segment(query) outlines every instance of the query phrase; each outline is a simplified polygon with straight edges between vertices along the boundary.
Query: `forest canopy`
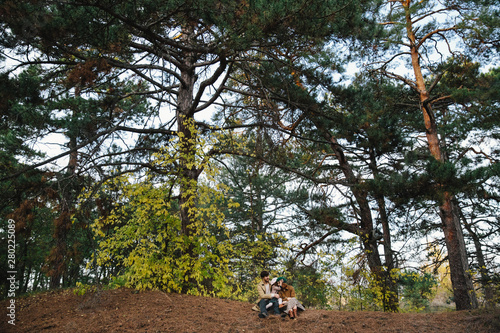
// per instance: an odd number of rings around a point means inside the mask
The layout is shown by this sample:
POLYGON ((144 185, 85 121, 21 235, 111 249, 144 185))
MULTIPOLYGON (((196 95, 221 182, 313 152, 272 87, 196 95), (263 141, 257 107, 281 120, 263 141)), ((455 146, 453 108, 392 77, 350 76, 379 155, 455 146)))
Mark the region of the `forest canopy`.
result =
MULTIPOLYGON (((127 287, 256 301, 260 270, 269 270, 274 276, 287 276, 305 306, 351 310, 422 311, 434 306, 453 306, 458 310, 497 306, 500 300, 500 169, 499 64, 500 8, 495 1, 480 0, 420 1, 281 0, 275 1, 41 0, 1 1, 0 6, 0 254, 0 279, 7 282, 7 271, 15 271, 20 286, 15 295, 65 287, 127 287)), ((7 297, 9 285, 1 285, 2 296, 7 297)))

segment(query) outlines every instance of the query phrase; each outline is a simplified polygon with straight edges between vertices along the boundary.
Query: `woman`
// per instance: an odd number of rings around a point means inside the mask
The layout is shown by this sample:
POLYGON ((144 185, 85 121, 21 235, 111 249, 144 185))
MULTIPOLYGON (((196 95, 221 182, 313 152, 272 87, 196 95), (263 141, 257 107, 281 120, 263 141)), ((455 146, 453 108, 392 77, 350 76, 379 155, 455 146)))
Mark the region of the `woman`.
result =
POLYGON ((285 302, 287 307, 285 311, 289 315, 290 319, 295 319, 297 316, 298 309, 304 311, 305 309, 303 305, 296 299, 296 294, 293 286, 287 284, 287 279, 283 277, 278 277, 277 282, 281 284, 281 289, 279 292, 280 298, 285 302))

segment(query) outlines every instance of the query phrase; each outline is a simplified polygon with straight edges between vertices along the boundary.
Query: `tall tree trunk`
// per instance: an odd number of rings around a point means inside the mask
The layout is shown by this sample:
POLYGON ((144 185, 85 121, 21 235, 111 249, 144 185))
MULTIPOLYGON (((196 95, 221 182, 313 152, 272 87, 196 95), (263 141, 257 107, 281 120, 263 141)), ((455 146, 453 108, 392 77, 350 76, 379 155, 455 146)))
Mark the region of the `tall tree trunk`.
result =
MULTIPOLYGON (((28 282, 29 284, 29 277, 31 269, 31 261, 29 258, 29 266, 27 269, 26 264, 26 259, 22 260, 19 260, 19 266, 18 270, 19 276, 19 286, 21 290, 19 291, 23 294, 26 293, 28 282), (26 271, 26 269, 28 273, 26 277, 25 278, 26 271)), ((22 243, 21 250, 19 254, 20 259, 21 258, 28 258, 28 249, 29 237, 26 237, 22 243)), ((27 232, 28 236, 31 232, 27 232)))
MULTIPOLYGON (((72 191, 66 187, 61 194, 60 213, 58 217, 54 221, 54 232, 53 237, 55 241, 55 244, 49 256, 48 270, 48 274, 50 278, 50 288, 53 289, 61 287, 61 280, 67 268, 68 255, 67 240, 68 233, 72 226, 71 217, 72 206, 73 200, 71 192, 65 192, 67 191, 72 191)), ((71 185, 66 184, 67 187, 71 187, 71 185)))
POLYGON ((491 283, 491 276, 488 269, 486 265, 486 261, 482 250, 481 241, 478 235, 471 224, 467 222, 467 220, 460 209, 460 214, 465 227, 467 231, 473 240, 474 245, 476 252, 477 259, 477 263, 479 267, 480 279, 480 283, 483 289, 487 308, 494 308, 496 304, 495 297, 495 292, 494 288, 491 283))
MULTIPOLYGON (((399 299, 398 296, 398 291, 396 278, 392 275, 395 268, 394 253, 392 249, 392 243, 389 222, 385 203, 385 199, 383 195, 379 193, 375 193, 374 196, 378 206, 380 223, 382 225, 383 237, 383 243, 385 263, 384 262, 385 269, 384 273, 385 279, 384 287, 388 288, 383 297, 388 299, 388 311, 395 312, 398 310, 399 299)), ((372 148, 370 151, 370 168, 375 178, 379 175, 375 153, 372 148)))
MULTIPOLYGON (((53 238, 55 243, 49 255, 48 266, 47 268, 50 279, 50 288, 55 289, 61 287, 61 281, 67 267, 68 256, 67 237, 72 225, 71 218, 73 202, 75 198, 73 194, 74 188, 74 179, 78 162, 78 152, 75 150, 70 153, 67 170, 65 177, 61 182, 62 185, 59 189, 60 200, 59 207, 59 215, 54 221, 54 229, 53 238)), ((70 131, 68 148, 71 150, 75 149, 77 145, 77 135, 75 131, 70 131)), ((80 86, 75 87, 75 98, 80 97, 80 86)), ((79 110, 73 110, 72 113, 75 118, 79 110)))
MULTIPOLYGON (((183 60, 179 69, 181 73, 181 80, 177 98, 177 102, 176 119, 178 127, 180 150, 179 166, 180 170, 180 176, 179 202, 180 208, 181 230, 182 234, 186 237, 186 245, 185 252, 190 259, 194 259, 195 255, 194 250, 195 249, 192 236, 196 233, 193 215, 197 199, 197 191, 198 179, 200 172, 195 166, 197 133, 194 129, 194 116, 195 108, 193 101, 194 88, 197 79, 195 71, 195 65, 196 61, 194 52, 189 51, 185 51, 183 60)), ((187 266, 185 274, 187 281, 182 288, 182 292, 186 293, 197 284, 193 277, 194 273, 191 264, 187 266)), ((194 29, 192 25, 188 25, 183 29, 181 38, 189 45, 194 39, 194 29)))
MULTIPOLYGON (((180 212, 182 231, 184 235, 189 236, 193 233, 192 226, 193 221, 190 215, 190 211, 193 207, 196 195, 196 187, 199 173, 195 166, 194 162, 196 151, 196 135, 193 131, 194 112, 193 99, 194 86, 196 81, 195 64, 196 61, 192 52, 186 51, 182 65, 180 68, 181 74, 181 81, 178 93, 176 114, 181 147, 180 166, 181 181, 180 188, 180 212)), ((183 29, 182 38, 189 44, 193 38, 193 28, 188 26, 183 29)))
POLYGON ((454 293, 454 299, 457 310, 473 309, 478 307, 471 276, 469 270, 464 238, 460 222, 458 217, 457 210, 449 193, 445 193, 444 203, 440 207, 440 214, 442 221, 442 227, 445 237, 445 241, 447 248, 452 286, 454 293))
MULTIPOLYGON (((441 194, 441 200, 439 203, 439 209, 448 255, 452 285, 457 310, 477 308, 477 302, 474 291, 471 277, 468 271, 467 255, 462 230, 455 206, 453 202, 453 194, 444 190, 441 194)), ((410 42, 411 61, 414 72, 416 83, 416 87, 419 93, 421 108, 423 115, 429 151, 436 161, 445 162, 441 149, 435 117, 429 99, 429 93, 426 87, 420 63, 420 56, 415 34, 413 28, 410 7, 411 0, 401 1, 406 11, 406 22, 407 36, 410 42)), ((438 183, 437 190, 440 187, 438 183)))
MULTIPOLYGON (((359 227, 354 231, 359 237, 363 246, 364 252, 367 258, 369 268, 376 280, 377 285, 382 287, 386 286, 387 276, 387 271, 383 266, 378 248, 378 240, 375 234, 374 225, 370 208, 367 191, 356 185, 359 185, 359 180, 354 173, 351 166, 343 152, 342 148, 335 138, 328 129, 324 127, 324 122, 311 112, 310 117, 311 120, 329 143, 336 157, 340 167, 348 183, 353 185, 351 190, 356 200, 359 219, 359 227)), ((384 294, 383 304, 384 311, 397 312, 398 308, 397 298, 390 297, 386 299, 384 294)), ((347 231, 353 232, 353 229, 347 231)))
MULTIPOLYGON (((264 216, 262 200, 264 199, 261 186, 257 180, 260 174, 261 168, 261 163, 256 161, 257 165, 255 165, 252 173, 248 175, 248 183, 250 187, 250 209, 251 207, 250 215, 252 230, 258 232, 254 234, 254 238, 259 234, 264 232, 264 216)), ((258 132, 256 139, 256 143, 255 147, 257 156, 263 156, 263 145, 262 132, 259 127, 258 132)))

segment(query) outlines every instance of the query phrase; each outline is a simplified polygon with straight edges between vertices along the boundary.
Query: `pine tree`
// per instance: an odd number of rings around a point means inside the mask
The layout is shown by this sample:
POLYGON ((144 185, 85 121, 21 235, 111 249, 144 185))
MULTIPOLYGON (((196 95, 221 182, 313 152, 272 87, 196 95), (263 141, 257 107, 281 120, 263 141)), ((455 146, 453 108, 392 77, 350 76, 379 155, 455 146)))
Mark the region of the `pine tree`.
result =
MULTIPOLYGON (((226 90, 227 80, 235 64, 254 59, 268 48, 283 44, 300 46, 313 44, 332 31, 332 22, 336 22, 346 4, 335 1, 279 1, 270 3, 266 1, 208 1, 108 0, 104 1, 84 0, 42 1, 4 2, 0 5, 3 27, 18 43, 15 48, 26 55, 18 66, 38 63, 50 77, 66 76, 68 87, 80 89, 74 99, 101 100, 100 111, 109 111, 109 117, 103 119, 100 112, 95 121, 80 109, 76 114, 83 122, 67 121, 73 126, 85 125, 87 136, 79 142, 77 132, 69 132, 69 145, 60 156, 72 156, 70 170, 73 166, 77 152, 81 157, 83 150, 89 158, 78 162, 86 167, 81 172, 96 174, 102 179, 127 172, 141 173, 148 169, 158 173, 174 174, 180 179, 176 188, 183 235, 189 237, 195 235, 197 231, 189 211, 196 206, 196 186, 203 169, 195 167, 196 143, 202 130, 211 130, 205 123, 195 121, 195 117, 217 104, 224 104, 220 94, 226 90), (152 164, 152 154, 163 146, 169 147, 175 144, 181 150, 179 161, 160 168, 152 164), (134 144, 119 144, 133 137, 134 144), (144 108, 144 98, 151 104, 144 108)), ((335 29, 342 32, 347 26, 347 20, 340 19, 335 29)), ((35 168, 57 159, 55 157, 29 166, 35 168)), ((47 87, 45 96, 51 96, 53 91, 47 87)), ((343 15, 356 17, 346 10, 343 15)))
MULTIPOLYGON (((367 95, 355 96, 363 90, 349 93, 345 92, 345 100, 329 104, 328 100, 316 92, 327 91, 335 99, 342 89, 336 87, 329 76, 315 70, 315 68, 325 69, 333 65, 326 58, 330 53, 324 52, 314 59, 305 57, 310 62, 304 65, 300 60, 302 55, 283 48, 270 55, 267 62, 241 68, 241 77, 250 78, 243 81, 238 75, 234 79, 235 85, 233 90, 247 96, 242 98, 240 109, 234 108, 242 122, 239 127, 265 128, 274 147, 273 153, 255 154, 256 158, 279 167, 312 183, 324 186, 347 186, 351 194, 341 194, 352 198, 352 205, 346 204, 343 208, 352 207, 355 222, 347 223, 345 217, 338 213, 337 207, 330 207, 331 197, 322 203, 311 201, 308 213, 310 219, 323 226, 328 226, 330 230, 304 249, 310 249, 341 229, 355 235, 359 238, 376 282, 382 285, 389 285, 393 296, 387 298, 383 308, 389 311, 397 311, 397 300, 394 283, 390 283, 389 272, 394 267, 391 251, 387 251, 387 264, 390 269, 384 268, 378 248, 380 237, 377 233, 370 204, 370 192, 361 174, 359 164, 371 164, 369 156, 363 162, 353 157, 361 154, 350 154, 344 143, 346 132, 353 128, 365 124, 367 120, 345 117, 342 112, 363 115, 371 108, 363 106, 367 95), (293 158, 288 157, 287 151, 295 145, 302 151, 293 158), (347 102, 354 96, 360 100, 359 105, 355 106, 347 102), (260 113, 263 108, 266 112, 260 113)), ((375 128, 371 131, 373 146, 377 145, 376 140, 382 136, 375 128)), ((385 233, 389 250, 390 246, 390 231, 386 228, 385 233)), ((360 149, 367 149, 367 142, 361 142, 360 149)), ((351 137, 359 134, 350 132, 351 136, 348 140, 357 141, 351 137)), ((228 126, 235 120, 228 118, 228 126)), ((391 140, 389 132, 387 140, 391 140)), ((390 146, 389 142, 383 150, 390 146)), ((373 158, 379 157, 373 154, 373 158)))
MULTIPOLYGON (((406 0, 382 2, 377 17, 379 24, 384 28, 367 50, 372 50, 372 55, 366 50, 366 55, 373 59, 372 68, 379 71, 388 77, 403 82, 414 90, 419 99, 421 113, 423 117, 428 149, 433 161, 434 167, 443 173, 449 164, 445 141, 440 138, 438 117, 435 108, 445 97, 435 93, 435 89, 443 77, 445 67, 439 66, 446 56, 440 53, 440 45, 456 57, 461 47, 476 46, 478 42, 498 47, 498 42, 490 38, 492 32, 497 34, 498 20, 491 20, 494 16, 495 8, 490 12, 488 1, 415 1, 406 0), (401 74, 393 70, 397 61, 405 61, 413 75, 401 74), (440 16, 446 13, 446 17, 440 16)), ((464 240, 453 191, 446 189, 446 184, 436 180, 436 189, 440 196, 437 202, 446 242, 457 309, 468 309, 477 307, 472 281, 468 269, 468 263, 464 240)), ((492 52, 493 47, 485 52, 492 52)))

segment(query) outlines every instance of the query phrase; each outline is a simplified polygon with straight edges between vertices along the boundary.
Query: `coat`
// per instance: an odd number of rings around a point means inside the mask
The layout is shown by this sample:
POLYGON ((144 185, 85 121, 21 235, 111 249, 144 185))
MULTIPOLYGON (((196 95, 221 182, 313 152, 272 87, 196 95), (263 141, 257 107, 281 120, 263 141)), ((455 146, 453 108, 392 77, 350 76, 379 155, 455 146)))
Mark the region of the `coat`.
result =
POLYGON ((293 286, 287 284, 283 284, 283 285, 279 293, 280 297, 284 300, 289 299, 287 298, 292 298, 296 297, 296 294, 293 286))
MULTIPOLYGON (((259 296, 259 298, 256 303, 258 304, 262 299, 270 299, 272 298, 271 293, 267 294, 266 295, 266 290, 265 285, 263 282, 259 282, 261 283, 257 284, 257 289, 259 296)), ((268 287, 271 288, 271 286, 268 287)))
POLYGON ((284 283, 281 290, 279 294, 283 301, 287 303, 287 307, 285 311, 287 314, 289 310, 296 306, 297 306, 297 308, 304 311, 305 309, 303 305, 296 299, 296 294, 293 286, 284 283))

